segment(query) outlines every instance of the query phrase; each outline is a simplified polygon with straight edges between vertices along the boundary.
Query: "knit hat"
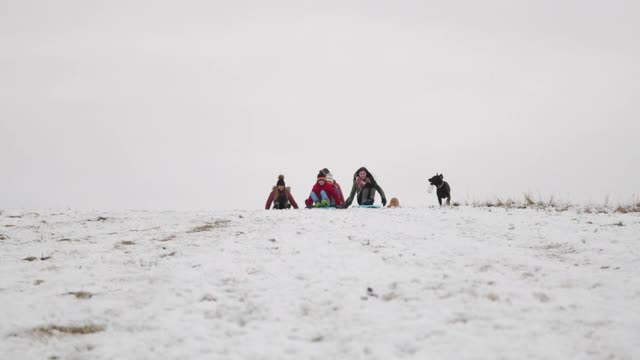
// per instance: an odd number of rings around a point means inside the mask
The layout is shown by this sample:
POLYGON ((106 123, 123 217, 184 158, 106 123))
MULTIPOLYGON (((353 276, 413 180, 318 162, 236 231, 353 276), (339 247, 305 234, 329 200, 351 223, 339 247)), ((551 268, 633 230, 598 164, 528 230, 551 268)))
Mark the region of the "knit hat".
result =
POLYGON ((282 174, 278 176, 277 186, 282 185, 284 186, 285 185, 284 178, 284 174, 283 176, 282 174))
POLYGON ((317 180, 325 180, 326 182, 326 178, 325 174, 321 171, 320 171, 317 176, 317 180))
POLYGON ((333 177, 331 173, 327 173, 326 176, 326 178, 327 182, 332 183, 334 182, 333 177))

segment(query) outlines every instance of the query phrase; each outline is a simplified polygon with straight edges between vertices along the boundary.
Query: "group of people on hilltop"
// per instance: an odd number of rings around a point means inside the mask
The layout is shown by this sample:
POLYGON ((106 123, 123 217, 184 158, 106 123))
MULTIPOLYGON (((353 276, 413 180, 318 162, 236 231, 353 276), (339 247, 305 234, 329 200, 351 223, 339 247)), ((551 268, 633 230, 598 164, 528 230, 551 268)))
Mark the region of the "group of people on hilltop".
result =
MULTIPOLYGON (((376 191, 380 193, 382 204, 386 206, 386 197, 384 192, 370 172, 365 167, 361 167, 354 174, 352 188, 349 197, 345 199, 341 187, 333 177, 329 169, 325 168, 319 171, 309 196, 305 201, 305 207, 310 208, 332 207, 339 208, 348 208, 352 203, 355 197, 359 205, 373 205, 375 198, 376 191)), ((286 188, 283 175, 279 175, 277 183, 272 189, 264 209, 270 209, 273 202, 273 209, 289 209, 293 206, 294 209, 298 209, 298 205, 291 194, 290 186, 286 188)))

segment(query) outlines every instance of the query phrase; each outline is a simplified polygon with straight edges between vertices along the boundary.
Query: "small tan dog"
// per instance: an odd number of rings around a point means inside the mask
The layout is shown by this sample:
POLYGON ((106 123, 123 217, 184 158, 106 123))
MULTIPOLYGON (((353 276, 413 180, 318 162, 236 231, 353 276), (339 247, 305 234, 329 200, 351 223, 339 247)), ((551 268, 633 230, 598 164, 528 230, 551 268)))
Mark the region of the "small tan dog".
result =
POLYGON ((394 198, 391 198, 389 203, 387 207, 390 208, 400 207, 399 201, 396 197, 392 197, 394 198))

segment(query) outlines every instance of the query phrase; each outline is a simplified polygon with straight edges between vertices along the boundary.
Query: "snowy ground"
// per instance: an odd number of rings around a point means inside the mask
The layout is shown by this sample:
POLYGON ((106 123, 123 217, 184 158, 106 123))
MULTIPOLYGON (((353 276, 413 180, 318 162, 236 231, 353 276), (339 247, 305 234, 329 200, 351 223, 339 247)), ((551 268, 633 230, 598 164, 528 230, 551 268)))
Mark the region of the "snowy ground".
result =
POLYGON ((0 214, 0 358, 5 359, 438 359, 634 359, 640 355, 640 214, 583 214, 552 211, 462 207, 445 208, 203 212, 199 213, 153 212, 25 212, 5 210, 0 214))

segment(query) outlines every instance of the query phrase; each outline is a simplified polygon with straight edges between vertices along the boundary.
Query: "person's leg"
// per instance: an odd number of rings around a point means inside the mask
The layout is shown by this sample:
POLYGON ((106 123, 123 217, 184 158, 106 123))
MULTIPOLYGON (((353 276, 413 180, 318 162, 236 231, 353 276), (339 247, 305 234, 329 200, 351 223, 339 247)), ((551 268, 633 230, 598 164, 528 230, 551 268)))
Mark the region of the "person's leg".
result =
POLYGON ((322 190, 321 193, 320 192, 322 198, 321 203, 323 207, 327 207, 330 205, 330 201, 328 196, 324 190, 322 190))
POLYGON ((369 190, 368 197, 366 201, 366 205, 373 205, 375 200, 376 189, 374 188, 370 188, 369 190))
POLYGON ((366 187, 362 189, 361 195, 361 199, 359 199, 359 204, 362 205, 371 205, 374 203, 371 199, 371 192, 376 190, 369 187, 366 187))
POLYGON ((313 201, 313 206, 318 207, 328 206, 324 203, 328 204, 328 201, 324 199, 327 198, 326 193, 323 191, 322 190, 319 198, 314 192, 311 193, 311 197, 313 201))

